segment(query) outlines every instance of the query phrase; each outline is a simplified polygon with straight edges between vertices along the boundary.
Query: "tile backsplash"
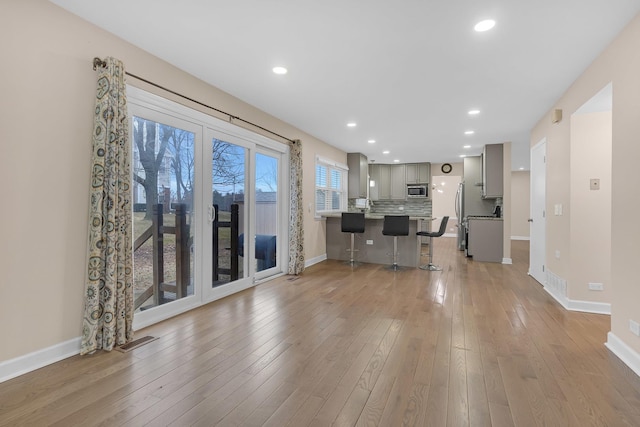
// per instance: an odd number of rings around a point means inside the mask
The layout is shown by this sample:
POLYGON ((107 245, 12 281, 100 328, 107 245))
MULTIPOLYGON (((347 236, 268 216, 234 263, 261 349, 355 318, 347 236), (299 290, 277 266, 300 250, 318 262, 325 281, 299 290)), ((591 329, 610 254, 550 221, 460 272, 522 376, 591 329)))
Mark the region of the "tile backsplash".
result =
MULTIPOLYGON (((369 201, 369 212, 381 214, 390 214, 416 216, 431 216, 432 208, 432 204, 430 199, 419 199, 398 200, 385 200, 369 201)), ((355 211, 355 199, 349 199, 348 207, 350 211, 355 211)))

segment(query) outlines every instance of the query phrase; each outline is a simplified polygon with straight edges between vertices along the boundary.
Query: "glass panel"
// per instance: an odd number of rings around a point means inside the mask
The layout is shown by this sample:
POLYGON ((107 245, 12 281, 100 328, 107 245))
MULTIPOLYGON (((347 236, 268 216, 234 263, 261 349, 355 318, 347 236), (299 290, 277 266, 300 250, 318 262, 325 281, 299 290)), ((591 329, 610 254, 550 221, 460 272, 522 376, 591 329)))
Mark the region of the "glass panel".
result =
POLYGON ((247 230, 245 223, 245 187, 246 157, 247 149, 215 138, 212 141, 212 196, 216 214, 213 224, 213 270, 212 287, 223 285, 245 277, 246 275, 244 263, 244 237, 247 230))
POLYGON ((258 272, 276 266, 277 256, 276 252, 278 229, 277 225, 278 211, 278 160, 277 158, 258 153, 256 155, 256 179, 255 186, 256 190, 255 205, 256 236, 255 245, 255 271, 258 272))
POLYGON ((133 116, 133 161, 132 166, 133 180, 134 278, 134 296, 136 309, 141 310, 176 300, 194 294, 193 279, 193 258, 194 213, 192 209, 194 189, 194 133, 160 123, 133 116))

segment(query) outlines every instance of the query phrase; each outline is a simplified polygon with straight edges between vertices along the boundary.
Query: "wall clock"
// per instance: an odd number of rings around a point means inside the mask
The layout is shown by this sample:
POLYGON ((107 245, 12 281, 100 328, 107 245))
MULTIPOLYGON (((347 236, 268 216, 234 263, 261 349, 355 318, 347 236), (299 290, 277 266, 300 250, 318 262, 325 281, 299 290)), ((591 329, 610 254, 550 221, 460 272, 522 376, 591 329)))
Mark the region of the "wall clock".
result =
POLYGON ((442 163, 441 169, 442 173, 448 174, 449 173, 452 171, 452 165, 448 163, 444 163, 443 165, 442 163))

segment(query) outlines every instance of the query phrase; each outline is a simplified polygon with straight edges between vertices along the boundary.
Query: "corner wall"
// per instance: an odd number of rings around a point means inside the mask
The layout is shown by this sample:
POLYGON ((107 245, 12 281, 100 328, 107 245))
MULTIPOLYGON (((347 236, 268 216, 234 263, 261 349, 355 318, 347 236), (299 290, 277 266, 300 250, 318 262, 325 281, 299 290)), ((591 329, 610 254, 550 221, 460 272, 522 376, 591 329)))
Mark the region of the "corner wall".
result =
POLYGON ((611 81, 613 86, 612 133, 612 178, 611 257, 611 333, 607 345, 640 375, 640 338, 629 331, 629 319, 640 322, 640 289, 636 265, 640 256, 640 246, 637 241, 637 214, 640 208, 640 187, 636 178, 640 156, 640 145, 637 140, 640 133, 640 55, 640 15, 638 15, 569 88, 541 119, 531 132, 531 147, 543 138, 547 138, 547 212, 553 212, 554 203, 562 203, 566 208, 563 216, 547 216, 547 251, 546 262, 548 269, 563 278, 571 277, 571 266, 569 253, 570 237, 570 172, 571 161, 569 116, 611 81), (565 119, 554 125, 550 120, 552 109, 563 109, 565 119), (553 255, 556 249, 560 250, 560 259, 556 259, 553 255))

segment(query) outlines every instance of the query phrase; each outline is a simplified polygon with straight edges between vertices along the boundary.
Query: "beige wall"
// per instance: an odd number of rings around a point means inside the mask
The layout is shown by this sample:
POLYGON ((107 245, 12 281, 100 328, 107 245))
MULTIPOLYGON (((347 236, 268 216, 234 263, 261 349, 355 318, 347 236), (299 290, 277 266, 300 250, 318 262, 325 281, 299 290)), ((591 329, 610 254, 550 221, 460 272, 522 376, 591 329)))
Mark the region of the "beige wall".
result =
POLYGON ((512 171, 511 176, 511 238, 528 238, 530 233, 530 225, 528 221, 530 214, 530 171, 512 171))
MULTIPOLYGON (((637 179, 640 150, 638 139, 640 132, 640 23, 640 15, 635 17, 614 41, 568 89, 565 93, 540 120, 532 131, 531 146, 546 137, 547 141, 547 212, 553 212, 554 203, 562 203, 565 207, 563 216, 548 215, 546 232, 547 246, 546 264, 547 268, 565 279, 571 277, 571 266, 569 253, 571 208, 570 203, 571 158, 570 145, 570 117, 578 108, 609 83, 613 85, 612 134, 612 156, 611 193, 612 207, 611 230, 611 332, 634 351, 640 354, 640 339, 629 331, 629 318, 640 322, 640 289, 636 265, 640 256, 640 246, 637 241, 637 216, 640 209, 640 186, 637 179), (551 124, 551 113, 552 109, 563 109, 565 119, 557 124, 551 124), (561 251, 560 259, 556 259, 553 255, 556 249, 561 251)), ((599 221, 598 226, 607 227, 599 221)))
MULTIPOLYGON (((346 163, 346 154, 195 78, 44 0, 4 0, 0 17, 0 36, 3 41, 0 117, 0 177, 3 184, 0 218, 0 292, 0 317, 3 326, 0 331, 0 362, 33 352, 80 336, 85 273, 85 256, 87 233, 89 164, 96 75, 91 66, 92 57, 113 56, 123 60, 128 71, 294 139, 301 139, 303 143, 304 178, 303 201, 305 208, 314 201, 314 161, 317 154, 346 163)), ((305 257, 309 259, 325 254, 324 223, 314 220, 312 210, 305 209, 305 257)), ((130 78, 128 83, 152 90, 130 78)))
POLYGON ((571 267, 568 279, 568 298, 575 300, 611 303, 611 186, 612 112, 597 113, 572 115, 570 119, 570 145, 571 149, 570 170, 571 177, 570 200, 570 236, 571 242, 570 263, 571 267), (588 289, 588 282, 604 283, 604 291, 592 291, 588 289), (596 191, 590 189, 590 178, 600 178, 600 189, 596 191))

